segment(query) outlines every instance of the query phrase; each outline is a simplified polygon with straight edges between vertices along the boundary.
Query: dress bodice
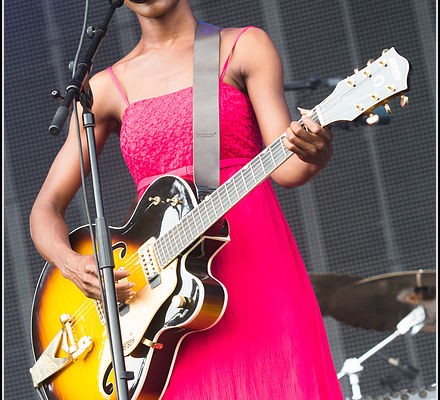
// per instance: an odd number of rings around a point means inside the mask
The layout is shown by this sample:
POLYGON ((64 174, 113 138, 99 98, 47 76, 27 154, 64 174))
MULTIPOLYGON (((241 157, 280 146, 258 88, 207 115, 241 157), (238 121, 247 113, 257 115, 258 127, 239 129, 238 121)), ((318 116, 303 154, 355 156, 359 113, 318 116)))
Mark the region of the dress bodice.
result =
MULTIPOLYGON (((146 177, 164 174, 174 170, 193 165, 193 154, 192 150, 193 134, 193 115, 192 86, 172 93, 157 97, 138 101, 128 105, 123 115, 120 134, 120 145, 123 156, 137 186, 146 177)), ((235 158, 252 158, 260 152, 262 148, 261 136, 253 109, 248 96, 236 88, 221 81, 219 87, 220 143, 220 160, 235 158)))

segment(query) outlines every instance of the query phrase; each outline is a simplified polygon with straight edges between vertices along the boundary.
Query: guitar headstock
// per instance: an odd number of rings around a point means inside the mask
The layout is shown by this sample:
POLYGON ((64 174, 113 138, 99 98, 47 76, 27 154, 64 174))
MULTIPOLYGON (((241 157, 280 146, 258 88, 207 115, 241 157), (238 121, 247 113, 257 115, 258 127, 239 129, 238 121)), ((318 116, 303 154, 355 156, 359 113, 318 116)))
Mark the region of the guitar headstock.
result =
POLYGON ((339 82, 332 93, 322 102, 316 107, 321 125, 328 125, 334 122, 341 121, 353 121, 364 115, 368 115, 367 124, 373 124, 378 122, 378 116, 372 113, 376 107, 383 105, 388 113, 392 112, 388 104, 390 98, 400 96, 400 104, 402 108, 407 104, 408 98, 402 93, 409 88, 407 82, 410 67, 408 62, 405 58, 398 54, 394 48, 383 51, 382 55, 377 59, 368 63, 362 70, 355 70, 354 74, 339 82))

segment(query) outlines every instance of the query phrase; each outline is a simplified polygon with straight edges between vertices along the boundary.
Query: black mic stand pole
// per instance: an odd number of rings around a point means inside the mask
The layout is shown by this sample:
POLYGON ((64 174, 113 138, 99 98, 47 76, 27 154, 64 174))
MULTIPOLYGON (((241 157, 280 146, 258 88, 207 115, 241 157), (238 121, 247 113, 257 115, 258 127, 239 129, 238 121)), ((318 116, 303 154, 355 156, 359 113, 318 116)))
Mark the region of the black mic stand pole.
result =
POLYGON ((322 82, 320 78, 318 76, 312 75, 306 80, 304 80, 289 82, 284 84, 284 90, 287 91, 298 90, 309 89, 313 90, 317 88, 322 82))
POLYGON ((84 60, 80 62, 70 83, 67 87, 63 103, 57 110, 48 131, 53 135, 58 135, 66 119, 73 101, 79 99, 83 107, 83 124, 86 131, 89 151, 90 162, 96 210, 96 224, 95 228, 98 253, 98 262, 103 278, 103 291, 101 295, 107 319, 107 329, 112 354, 118 399, 125 400, 129 399, 127 380, 133 379, 133 372, 126 372, 123 352, 115 285, 113 272, 114 262, 110 234, 105 219, 100 186, 100 180, 94 132, 95 122, 91 109, 93 101, 92 94, 88 82, 88 78, 96 52, 107 31, 107 26, 117 7, 122 6, 124 0, 110 0, 110 6, 103 25, 97 28, 84 60))

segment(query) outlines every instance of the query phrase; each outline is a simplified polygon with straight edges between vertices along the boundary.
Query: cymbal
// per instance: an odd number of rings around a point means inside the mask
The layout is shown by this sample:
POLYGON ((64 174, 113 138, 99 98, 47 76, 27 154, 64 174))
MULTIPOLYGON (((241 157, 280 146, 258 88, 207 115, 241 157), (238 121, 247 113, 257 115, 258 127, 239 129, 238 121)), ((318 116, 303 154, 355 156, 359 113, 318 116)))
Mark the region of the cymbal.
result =
POLYGON ((422 332, 436 332, 436 270, 419 270, 384 274, 362 279, 350 275, 320 274, 310 274, 310 278, 320 305, 323 315, 329 315, 340 321, 356 327, 360 327, 366 329, 394 331, 398 323, 416 307, 420 305, 424 305, 427 316, 422 332))

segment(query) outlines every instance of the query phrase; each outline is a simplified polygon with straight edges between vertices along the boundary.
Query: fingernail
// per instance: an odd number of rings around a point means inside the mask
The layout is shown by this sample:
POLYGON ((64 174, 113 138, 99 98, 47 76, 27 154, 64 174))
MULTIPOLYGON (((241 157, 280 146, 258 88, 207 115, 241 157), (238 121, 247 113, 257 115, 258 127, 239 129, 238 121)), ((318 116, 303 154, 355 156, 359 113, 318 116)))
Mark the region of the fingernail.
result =
POLYGON ((302 107, 297 107, 297 109, 302 113, 306 113, 306 115, 309 111, 308 109, 300 108, 302 107))

